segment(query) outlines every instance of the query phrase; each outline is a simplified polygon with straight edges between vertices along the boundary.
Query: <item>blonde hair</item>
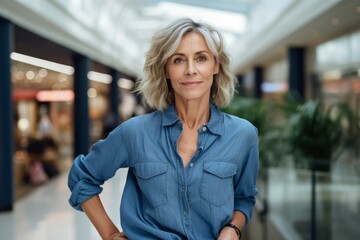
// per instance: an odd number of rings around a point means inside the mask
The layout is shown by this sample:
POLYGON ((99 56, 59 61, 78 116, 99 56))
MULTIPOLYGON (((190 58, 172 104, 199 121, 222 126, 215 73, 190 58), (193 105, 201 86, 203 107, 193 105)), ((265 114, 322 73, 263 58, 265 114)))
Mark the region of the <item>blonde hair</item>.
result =
POLYGON ((155 33, 153 36, 150 47, 147 53, 142 76, 138 78, 136 91, 143 95, 143 99, 149 107, 159 110, 163 110, 169 106, 174 100, 174 94, 170 82, 166 79, 165 68, 167 61, 177 50, 184 35, 189 32, 197 32, 202 34, 210 50, 215 57, 216 62, 220 63, 219 73, 214 76, 214 81, 211 90, 210 99, 219 107, 224 107, 229 104, 234 94, 237 82, 234 74, 230 71, 229 66, 230 60, 227 54, 224 50, 224 42, 222 37, 219 32, 209 25, 204 23, 198 23, 189 18, 184 18, 176 20, 165 28, 155 33))

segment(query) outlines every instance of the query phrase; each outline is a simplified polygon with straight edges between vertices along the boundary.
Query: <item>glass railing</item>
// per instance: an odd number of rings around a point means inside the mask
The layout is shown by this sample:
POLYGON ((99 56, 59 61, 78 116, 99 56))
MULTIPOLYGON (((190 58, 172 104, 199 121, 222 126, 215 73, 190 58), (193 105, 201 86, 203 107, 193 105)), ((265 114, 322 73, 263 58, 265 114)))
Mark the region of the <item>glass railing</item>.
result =
MULTIPOLYGON (((266 185, 260 184, 260 192, 266 192, 266 196, 261 196, 266 198, 268 203, 268 213, 267 218, 277 230, 282 235, 284 239, 340 239, 344 240, 349 239, 360 239, 360 230, 359 226, 360 220, 360 165, 358 159, 357 163, 336 164, 332 166, 330 172, 314 172, 314 176, 310 170, 285 168, 268 168, 268 180, 266 185), (266 187, 268 191, 263 191, 266 187)), ((269 235, 267 239, 272 239, 269 235)))

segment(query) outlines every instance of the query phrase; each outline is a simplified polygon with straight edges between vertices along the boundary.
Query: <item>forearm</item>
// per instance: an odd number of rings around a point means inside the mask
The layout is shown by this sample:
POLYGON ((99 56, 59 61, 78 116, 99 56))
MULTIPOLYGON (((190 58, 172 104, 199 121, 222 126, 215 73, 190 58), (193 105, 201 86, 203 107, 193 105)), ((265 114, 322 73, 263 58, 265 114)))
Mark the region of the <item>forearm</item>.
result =
POLYGON ((102 239, 107 239, 115 233, 116 233, 120 232, 111 220, 106 212, 102 203, 99 196, 95 194, 95 196, 82 203, 81 207, 97 230, 100 235, 102 239))
POLYGON ((234 211, 232 219, 230 222, 230 223, 235 225, 236 226, 240 229, 242 229, 246 224, 246 218, 244 214, 240 211, 234 211))
MULTIPOLYGON (((219 236, 217 240, 237 240, 241 238, 241 233, 238 233, 236 229, 232 228, 234 227, 225 226, 221 231, 219 236)), ((231 221, 229 223, 236 226, 236 228, 240 229, 240 230, 245 226, 246 222, 246 218, 244 214, 240 211, 234 211, 231 221)))

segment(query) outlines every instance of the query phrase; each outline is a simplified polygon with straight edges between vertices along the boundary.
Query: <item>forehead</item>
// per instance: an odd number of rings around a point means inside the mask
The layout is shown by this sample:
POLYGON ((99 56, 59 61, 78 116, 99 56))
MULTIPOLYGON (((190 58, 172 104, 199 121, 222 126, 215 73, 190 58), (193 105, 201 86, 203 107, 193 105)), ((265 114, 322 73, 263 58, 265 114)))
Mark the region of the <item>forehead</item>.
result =
POLYGON ((208 45, 204 37, 201 33, 194 31, 190 32, 188 32, 183 35, 179 44, 177 52, 181 51, 182 50, 196 49, 200 50, 206 50, 210 52, 209 46, 208 45))

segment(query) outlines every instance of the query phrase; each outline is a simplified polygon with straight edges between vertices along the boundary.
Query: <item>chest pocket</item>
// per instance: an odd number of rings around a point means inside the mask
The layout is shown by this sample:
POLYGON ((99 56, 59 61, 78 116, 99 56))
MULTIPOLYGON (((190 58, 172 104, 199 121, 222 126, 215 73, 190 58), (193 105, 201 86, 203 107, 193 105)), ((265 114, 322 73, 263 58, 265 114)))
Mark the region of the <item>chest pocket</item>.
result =
POLYGON ((203 168, 203 175, 201 184, 200 193, 201 197, 211 203, 217 206, 220 206, 226 203, 230 200, 234 198, 233 176, 236 174, 236 164, 225 162, 205 162, 203 168))
POLYGON ((140 188, 143 194, 148 201, 152 207, 157 207, 163 205, 167 203, 167 193, 166 178, 168 166, 166 163, 154 162, 145 162, 141 163, 136 163, 134 166, 134 171, 140 188))

